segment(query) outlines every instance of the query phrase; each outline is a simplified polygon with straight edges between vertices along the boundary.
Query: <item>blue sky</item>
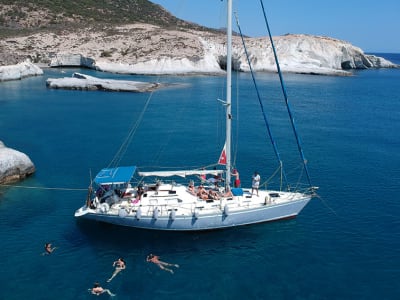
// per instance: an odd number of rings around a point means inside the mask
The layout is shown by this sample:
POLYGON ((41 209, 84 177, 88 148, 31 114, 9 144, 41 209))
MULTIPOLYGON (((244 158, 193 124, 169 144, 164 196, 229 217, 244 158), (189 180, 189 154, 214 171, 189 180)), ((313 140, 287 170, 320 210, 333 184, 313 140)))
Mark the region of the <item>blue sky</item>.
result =
MULTIPOLYGON (((347 41, 367 52, 385 52, 400 53, 400 0, 385 0, 379 1, 363 0, 337 0, 333 1, 313 0, 263 0, 271 30, 273 36, 289 33, 300 33, 327 36, 347 41)), ((150 0, 160 5, 179 18, 197 23, 208 27, 219 28, 225 26, 225 11, 226 1, 216 0, 150 0)), ((255 37, 267 35, 259 0, 234 0, 234 9, 238 14, 242 30, 244 34, 255 37)))

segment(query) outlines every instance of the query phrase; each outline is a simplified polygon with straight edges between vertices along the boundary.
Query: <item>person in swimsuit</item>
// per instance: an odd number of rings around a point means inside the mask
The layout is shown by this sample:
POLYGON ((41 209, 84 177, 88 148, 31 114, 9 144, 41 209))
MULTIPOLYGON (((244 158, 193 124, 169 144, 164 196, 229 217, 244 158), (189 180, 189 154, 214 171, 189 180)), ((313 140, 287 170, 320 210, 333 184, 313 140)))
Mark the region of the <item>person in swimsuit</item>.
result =
POLYGON ((174 273, 172 269, 167 268, 168 266, 172 266, 178 268, 179 268, 179 265, 177 264, 173 264, 161 261, 160 259, 159 261, 159 256, 156 256, 152 254, 149 254, 147 257, 147 262, 151 262, 159 266, 160 268, 161 269, 169 272, 172 274, 174 273))
POLYGON ((232 175, 233 176, 235 177, 234 183, 234 187, 236 188, 239 188, 241 183, 240 181, 239 174, 239 173, 236 168, 234 170, 233 168, 232 175))
POLYGON ((192 195, 196 195, 194 186, 194 182, 192 181, 190 181, 188 187, 189 194, 190 192, 192 195))
POLYGON ((51 243, 46 243, 44 246, 44 248, 45 252, 41 255, 48 255, 52 253, 56 248, 57 250, 57 247, 52 247, 52 244, 51 243))
POLYGON ((108 293, 110 296, 114 296, 116 295, 112 293, 109 289, 105 289, 101 287, 99 283, 96 282, 91 290, 91 293, 98 296, 104 293, 108 293))
POLYGON ((118 260, 113 262, 113 267, 115 267, 115 270, 111 277, 106 281, 109 282, 120 272, 126 268, 126 266, 125 262, 123 258, 118 258, 118 260))
POLYGON ((198 187, 197 192, 198 199, 199 198, 203 200, 207 200, 208 198, 208 194, 206 190, 205 189, 202 184, 198 187))

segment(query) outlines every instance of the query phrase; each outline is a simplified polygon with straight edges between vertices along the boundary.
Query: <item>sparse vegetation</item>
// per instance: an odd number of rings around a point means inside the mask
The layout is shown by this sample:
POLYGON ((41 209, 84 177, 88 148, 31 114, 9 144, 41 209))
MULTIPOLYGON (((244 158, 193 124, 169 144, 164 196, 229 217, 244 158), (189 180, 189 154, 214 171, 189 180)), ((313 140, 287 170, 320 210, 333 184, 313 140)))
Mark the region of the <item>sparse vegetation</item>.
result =
POLYGON ((158 5, 146 0, 35 0, 0 0, 0 36, 16 36, 28 30, 33 33, 39 31, 61 29, 69 29, 95 26, 102 28, 106 26, 113 26, 123 24, 140 22, 157 25, 165 28, 184 29, 192 28, 198 30, 206 29, 193 23, 186 22, 175 17, 158 5))

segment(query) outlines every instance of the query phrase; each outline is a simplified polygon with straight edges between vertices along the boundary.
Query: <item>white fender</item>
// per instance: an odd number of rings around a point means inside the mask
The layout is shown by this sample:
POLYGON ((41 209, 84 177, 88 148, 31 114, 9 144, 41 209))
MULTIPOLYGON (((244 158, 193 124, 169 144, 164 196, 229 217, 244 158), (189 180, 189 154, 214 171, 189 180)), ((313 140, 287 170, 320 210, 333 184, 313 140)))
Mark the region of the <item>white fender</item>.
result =
POLYGON ((199 217, 199 212, 196 208, 193 214, 193 217, 196 219, 200 218, 199 217))
POLYGON ((271 197, 268 193, 265 197, 265 205, 271 203, 271 197))
POLYGON ((128 214, 129 213, 125 210, 127 209, 121 208, 120 208, 118 213, 119 217, 123 218, 127 216, 128 214))
POLYGON ((224 213, 227 217, 229 214, 229 208, 228 204, 225 204, 224 209, 224 213))
POLYGON ((158 207, 156 207, 153 212, 153 217, 156 221, 158 218, 159 212, 158 207))
POLYGON ((141 209, 140 207, 139 207, 136 212, 136 218, 138 221, 141 217, 141 212, 142 214, 141 209))
POLYGON ((175 208, 174 210, 173 208, 170 214, 170 218, 171 220, 175 220, 176 214, 175 208))

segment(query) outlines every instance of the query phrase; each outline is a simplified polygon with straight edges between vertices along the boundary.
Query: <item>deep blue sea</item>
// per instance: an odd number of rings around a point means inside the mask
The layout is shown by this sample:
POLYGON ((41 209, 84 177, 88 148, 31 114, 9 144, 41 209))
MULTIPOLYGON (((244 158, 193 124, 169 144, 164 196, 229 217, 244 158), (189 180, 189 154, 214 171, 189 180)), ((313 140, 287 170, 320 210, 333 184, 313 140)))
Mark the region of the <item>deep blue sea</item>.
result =
MULTIPOLYGON (((223 146, 222 124, 214 119, 224 113, 217 98, 224 97, 223 76, 133 76, 109 74, 80 69, 46 69, 44 76, 0 83, 0 138, 7 146, 26 153, 36 166, 37 172, 31 177, 13 187, 0 188, 0 299, 94 299, 87 290, 97 281, 117 295, 115 299, 400 299, 400 259, 400 69, 384 69, 357 71, 350 77, 338 77, 284 74, 286 87, 313 183, 319 187, 319 197, 311 201, 296 219, 268 223, 221 231, 194 233, 172 233, 145 231, 75 220, 74 211, 84 204, 90 177, 110 162, 151 95, 151 100, 143 119, 121 164, 144 166, 196 166, 215 163, 223 146), (46 89, 45 79, 69 76, 76 71, 100 77, 164 82, 172 85, 151 94, 46 89), (163 260, 179 264, 180 268, 173 275, 145 262, 148 253, 159 254, 163 260), (105 282, 113 273, 112 262, 122 255, 128 267, 110 283, 105 282), (58 247, 52 255, 42 256, 44 242, 49 242, 58 247)), ((241 113, 236 117, 243 129, 233 129, 239 140, 235 157, 243 185, 249 185, 253 170, 258 169, 264 181, 276 167, 269 140, 261 119, 249 74, 235 74, 233 82, 240 81, 240 95, 247 100, 236 104, 236 86, 232 105, 241 107, 241 113)), ((290 131, 283 118, 284 107, 276 74, 260 74, 256 76, 268 117, 284 162, 291 167, 293 141, 287 141, 290 131)), ((381 54, 400 64, 400 54, 381 54)))

